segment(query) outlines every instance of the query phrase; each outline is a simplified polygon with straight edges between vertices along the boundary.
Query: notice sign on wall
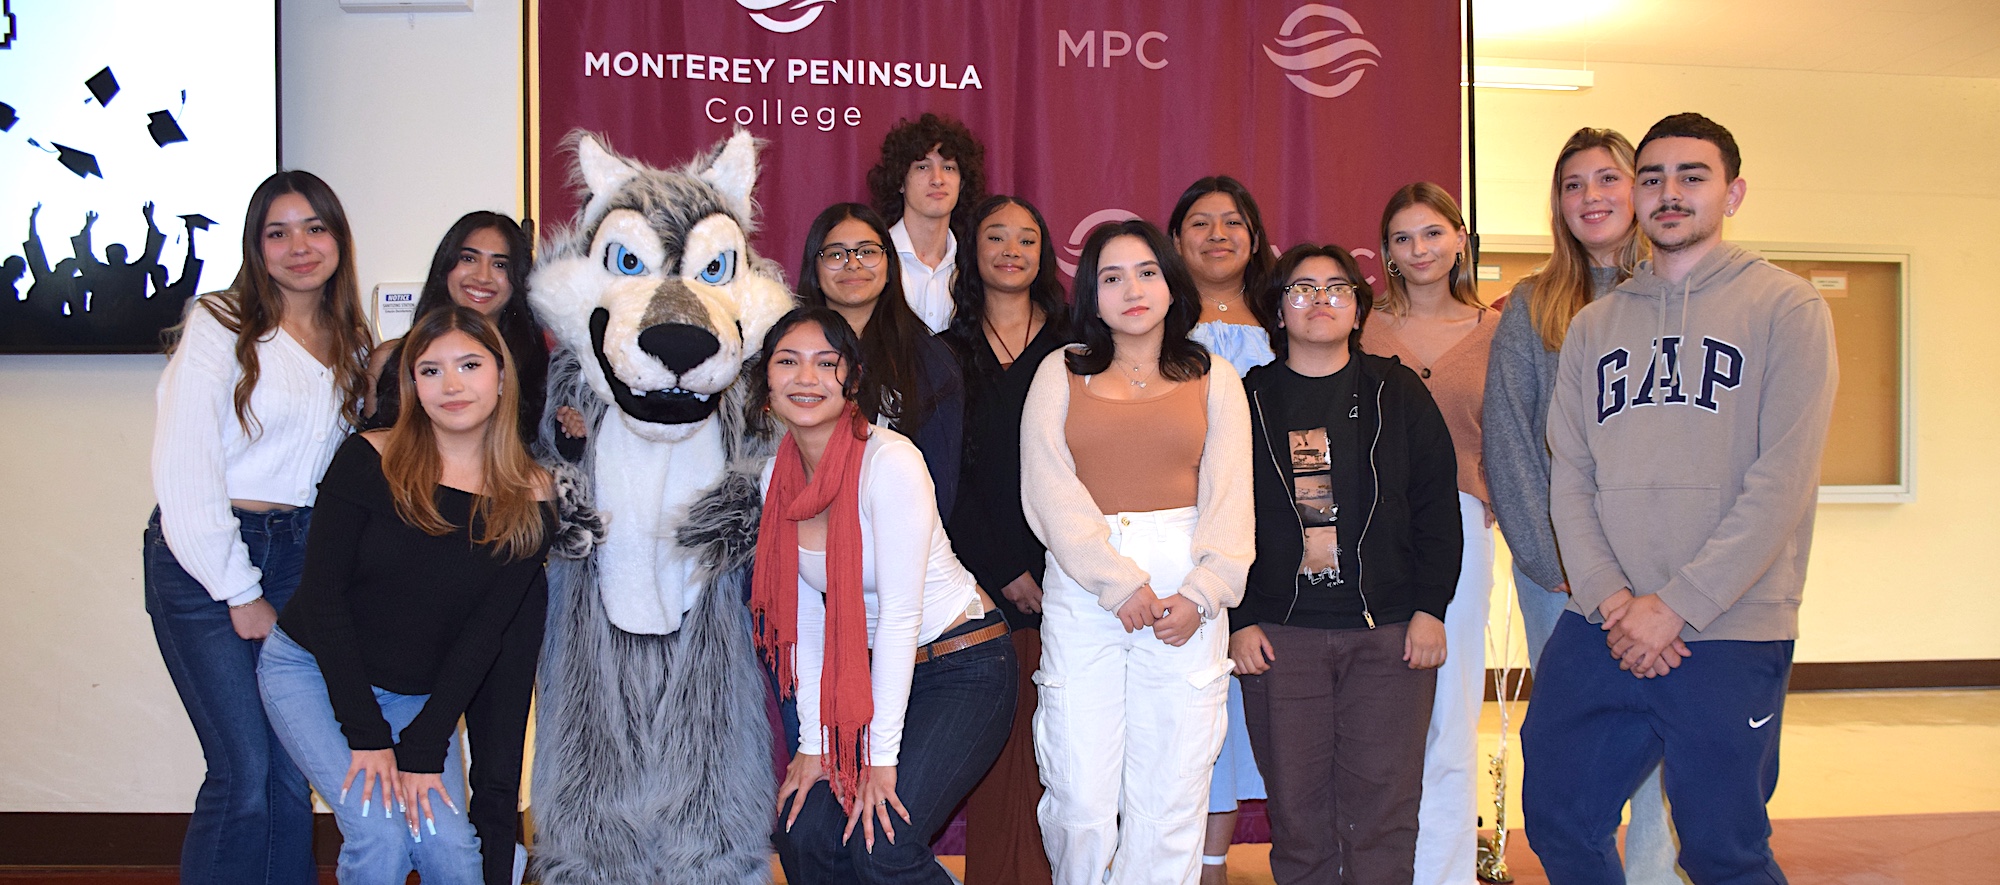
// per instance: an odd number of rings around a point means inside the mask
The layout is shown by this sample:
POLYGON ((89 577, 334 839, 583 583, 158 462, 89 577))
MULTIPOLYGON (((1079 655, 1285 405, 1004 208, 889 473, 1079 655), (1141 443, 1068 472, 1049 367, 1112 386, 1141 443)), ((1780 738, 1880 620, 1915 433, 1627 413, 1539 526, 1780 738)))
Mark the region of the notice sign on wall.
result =
POLYGON ((741 126, 768 141, 756 194, 763 211, 757 247, 796 274, 805 231, 817 211, 838 200, 867 201, 865 171, 877 161, 883 136, 899 119, 933 111, 960 118, 986 146, 987 192, 1022 195, 1044 211, 1067 271, 1091 225, 1134 215, 1164 224, 1178 193, 1202 175, 1232 174, 1258 197, 1275 245, 1335 241, 1373 259, 1380 209, 1396 187, 1425 178, 1456 192, 1460 181, 1460 7, 1444 0, 1232 4, 1223 15, 1210 3, 1061 0, 951 4, 901 0, 729 0, 668 4, 644 0, 605 0, 588 4, 542 4, 539 25, 539 213, 547 222, 565 222, 576 208, 558 143, 574 127, 602 133, 616 149, 658 165, 684 162, 741 126))

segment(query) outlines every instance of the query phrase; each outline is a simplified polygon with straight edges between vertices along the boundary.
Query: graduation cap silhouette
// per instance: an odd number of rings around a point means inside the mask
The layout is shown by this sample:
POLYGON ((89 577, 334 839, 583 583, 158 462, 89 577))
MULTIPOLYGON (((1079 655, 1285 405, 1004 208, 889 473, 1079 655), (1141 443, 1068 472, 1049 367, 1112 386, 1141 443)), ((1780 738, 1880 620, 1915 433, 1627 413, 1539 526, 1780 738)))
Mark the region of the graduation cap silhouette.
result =
POLYGON ((215 224, 214 220, 202 214, 197 213, 179 216, 190 229, 206 230, 215 224))
POLYGON ((110 68, 105 67, 84 82, 100 106, 107 105, 119 91, 120 87, 110 68))
POLYGON ((92 175, 102 178, 103 176, 96 157, 94 154, 59 144, 52 143, 61 164, 82 178, 92 175))
POLYGON ((188 140, 183 130, 170 112, 165 109, 148 114, 150 121, 147 128, 149 133, 158 146, 164 147, 169 144, 188 140))
POLYGON ((9 131, 18 119, 15 109, 10 105, 0 101, 0 132, 9 131))

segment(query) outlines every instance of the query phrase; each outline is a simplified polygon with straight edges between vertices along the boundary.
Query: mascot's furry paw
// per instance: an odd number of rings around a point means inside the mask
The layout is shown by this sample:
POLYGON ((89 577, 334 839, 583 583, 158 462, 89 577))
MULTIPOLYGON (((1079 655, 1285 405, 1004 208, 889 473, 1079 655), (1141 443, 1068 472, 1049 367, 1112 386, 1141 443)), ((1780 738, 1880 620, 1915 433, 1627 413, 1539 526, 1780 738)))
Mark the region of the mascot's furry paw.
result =
POLYGON ((745 599, 760 507, 757 476, 770 441, 749 429, 743 371, 770 325, 793 304, 776 265, 749 252, 756 142, 742 131, 680 170, 657 170, 615 155, 590 135, 572 135, 584 205, 575 223, 546 245, 530 284, 530 304, 558 340, 539 450, 562 451, 554 415, 564 405, 580 411, 589 430, 579 459, 555 459, 563 527, 550 563, 550 616, 540 678, 532 802, 537 834, 531 876, 544 885, 583 883, 767 883, 774 801, 765 677, 754 653, 745 599))

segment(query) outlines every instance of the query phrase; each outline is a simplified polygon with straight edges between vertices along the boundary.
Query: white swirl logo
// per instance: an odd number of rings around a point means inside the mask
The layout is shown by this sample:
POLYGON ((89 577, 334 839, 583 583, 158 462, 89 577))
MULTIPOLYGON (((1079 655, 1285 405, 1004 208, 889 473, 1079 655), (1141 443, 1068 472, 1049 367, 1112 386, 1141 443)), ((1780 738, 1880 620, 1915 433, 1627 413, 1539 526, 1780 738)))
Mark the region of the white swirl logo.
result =
POLYGON ((1286 54, 1267 46, 1263 47, 1265 54, 1277 66, 1290 72, 1286 78, 1299 89, 1322 98, 1339 97, 1356 87, 1369 67, 1379 66, 1382 52, 1371 42, 1362 38, 1363 29, 1357 19, 1342 9, 1320 4, 1307 4, 1296 9, 1288 16, 1273 43, 1292 53, 1286 54), (1334 27, 1294 36, 1303 22, 1316 18, 1331 19, 1334 27), (1307 77, 1306 72, 1323 71, 1338 78, 1336 82, 1322 83, 1307 77))
POLYGON ((736 0, 737 5, 752 12, 751 17, 761 28, 778 33, 795 33, 814 23, 822 12, 822 5, 835 2, 837 0, 736 0), (778 9, 781 14, 797 14, 791 18, 779 18, 765 12, 778 9))
POLYGON ((1064 248, 1057 256, 1057 263, 1064 273, 1073 278, 1076 274, 1083 245, 1089 234, 1093 229, 1102 224, 1139 218, 1138 214, 1122 209, 1113 208, 1096 211, 1086 216, 1074 227, 1064 248))

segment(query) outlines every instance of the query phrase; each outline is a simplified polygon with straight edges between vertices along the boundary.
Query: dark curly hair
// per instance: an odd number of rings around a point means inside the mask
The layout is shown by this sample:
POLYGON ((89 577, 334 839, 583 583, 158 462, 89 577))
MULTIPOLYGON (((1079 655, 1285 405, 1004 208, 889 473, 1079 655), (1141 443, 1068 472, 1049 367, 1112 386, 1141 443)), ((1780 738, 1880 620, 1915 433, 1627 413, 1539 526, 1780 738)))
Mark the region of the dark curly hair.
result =
POLYGON ((985 198, 984 147, 963 123, 952 117, 926 112, 915 120, 902 119, 885 135, 879 161, 867 174, 866 179, 874 207, 891 226, 901 220, 904 208, 903 184, 911 165, 922 159, 934 148, 946 159, 957 162, 960 174, 959 195, 952 214, 952 226, 961 229, 972 208, 985 198))

